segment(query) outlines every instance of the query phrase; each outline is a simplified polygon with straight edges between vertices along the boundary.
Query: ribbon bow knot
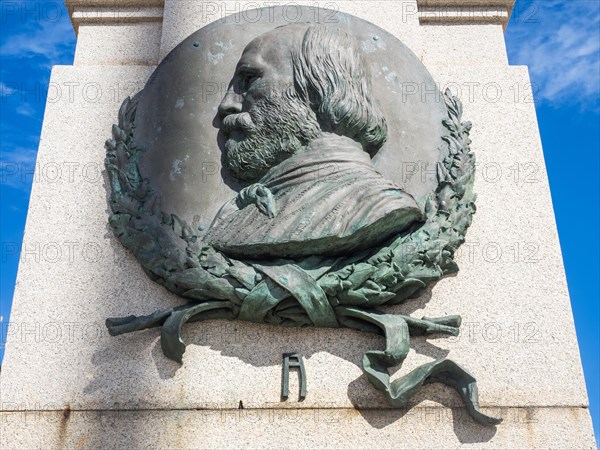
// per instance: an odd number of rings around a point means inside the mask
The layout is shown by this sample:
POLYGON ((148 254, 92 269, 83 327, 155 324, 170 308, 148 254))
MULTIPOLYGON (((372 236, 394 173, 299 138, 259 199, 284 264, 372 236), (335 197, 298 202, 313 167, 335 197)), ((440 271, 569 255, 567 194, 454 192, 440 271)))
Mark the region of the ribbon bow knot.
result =
POLYGON ((256 183, 245 188, 240 191, 237 198, 237 206, 241 209, 251 204, 256 205, 260 212, 272 219, 276 216, 277 213, 275 205, 275 201, 272 193, 269 188, 260 183, 256 183))

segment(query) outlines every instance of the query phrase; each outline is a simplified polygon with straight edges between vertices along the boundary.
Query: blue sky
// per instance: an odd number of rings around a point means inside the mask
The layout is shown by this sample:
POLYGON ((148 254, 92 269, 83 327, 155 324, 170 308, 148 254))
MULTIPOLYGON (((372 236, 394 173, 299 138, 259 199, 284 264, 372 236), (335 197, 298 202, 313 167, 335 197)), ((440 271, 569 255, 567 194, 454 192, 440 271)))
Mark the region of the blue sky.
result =
MULTIPOLYGON (((518 0, 506 33, 509 62, 514 65, 528 65, 535 90, 536 107, 570 293, 596 434, 599 437, 600 403, 600 379, 599 239, 600 69, 600 0, 532 1, 518 0)), ((0 314, 5 324, 9 318, 21 244, 45 104, 46 92, 52 65, 72 64, 75 45, 75 37, 62 2, 1 2, 0 67, 0 241, 1 247, 0 314)), ((2 344, 7 326, 2 326, 0 340, 2 344)), ((0 348, 0 362, 4 354, 3 343, 0 348)))

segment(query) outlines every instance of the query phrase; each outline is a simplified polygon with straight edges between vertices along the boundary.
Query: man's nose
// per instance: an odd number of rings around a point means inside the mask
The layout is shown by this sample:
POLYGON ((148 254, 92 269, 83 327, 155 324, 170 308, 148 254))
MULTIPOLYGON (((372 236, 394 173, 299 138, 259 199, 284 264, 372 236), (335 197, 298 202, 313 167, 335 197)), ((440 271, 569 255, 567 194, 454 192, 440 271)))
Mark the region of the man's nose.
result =
POLYGON ((235 93, 233 89, 229 89, 219 106, 218 111, 221 117, 225 117, 231 114, 236 114, 241 112, 242 110, 241 96, 235 93))

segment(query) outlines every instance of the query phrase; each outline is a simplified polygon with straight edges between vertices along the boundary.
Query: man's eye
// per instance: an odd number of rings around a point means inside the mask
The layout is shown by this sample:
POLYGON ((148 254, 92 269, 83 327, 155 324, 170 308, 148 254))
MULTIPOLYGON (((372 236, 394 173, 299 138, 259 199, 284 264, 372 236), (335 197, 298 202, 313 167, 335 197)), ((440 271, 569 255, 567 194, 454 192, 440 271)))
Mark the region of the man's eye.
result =
POLYGON ((248 87, 258 79, 260 78, 258 74, 254 74, 251 73, 247 74, 246 74, 243 79, 243 82, 246 87, 248 87))

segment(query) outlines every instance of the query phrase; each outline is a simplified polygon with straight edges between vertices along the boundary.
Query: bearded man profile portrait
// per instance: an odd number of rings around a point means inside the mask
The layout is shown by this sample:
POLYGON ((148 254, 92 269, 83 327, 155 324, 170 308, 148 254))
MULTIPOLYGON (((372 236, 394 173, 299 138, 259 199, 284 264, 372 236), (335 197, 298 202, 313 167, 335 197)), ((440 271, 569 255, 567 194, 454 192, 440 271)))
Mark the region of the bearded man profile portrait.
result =
POLYGON ((228 89, 219 107, 221 130, 224 134, 227 167, 235 177, 249 183, 237 196, 222 207, 203 240, 216 249, 232 256, 257 258, 268 257, 298 258, 312 255, 335 256, 367 249, 382 243, 424 220, 423 214, 414 198, 378 172, 370 160, 387 140, 386 120, 371 93, 371 76, 357 41, 341 30, 320 25, 294 24, 277 28, 256 38, 245 48, 228 89))

